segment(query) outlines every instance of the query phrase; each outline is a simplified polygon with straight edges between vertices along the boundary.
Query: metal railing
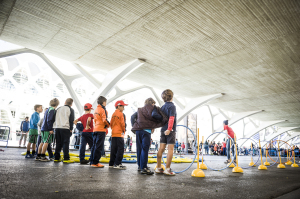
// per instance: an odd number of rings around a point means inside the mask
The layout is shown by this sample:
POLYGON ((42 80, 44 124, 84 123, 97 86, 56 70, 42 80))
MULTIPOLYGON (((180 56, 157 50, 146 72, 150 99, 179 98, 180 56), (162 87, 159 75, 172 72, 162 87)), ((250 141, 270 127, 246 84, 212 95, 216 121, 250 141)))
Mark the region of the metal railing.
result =
POLYGON ((8 145, 8 142, 10 134, 10 127, 8 126, 1 126, 0 124, 0 142, 6 142, 6 149, 8 145))

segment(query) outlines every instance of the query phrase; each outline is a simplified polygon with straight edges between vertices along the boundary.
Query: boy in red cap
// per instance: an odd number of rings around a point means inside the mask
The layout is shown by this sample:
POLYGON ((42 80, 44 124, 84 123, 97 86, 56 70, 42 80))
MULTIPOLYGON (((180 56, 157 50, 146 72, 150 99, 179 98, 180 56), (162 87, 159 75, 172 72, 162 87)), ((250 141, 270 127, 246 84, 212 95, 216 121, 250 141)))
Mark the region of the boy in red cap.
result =
POLYGON ((80 157, 80 164, 87 164, 91 161, 85 159, 85 152, 87 142, 89 146, 91 149, 93 145, 93 139, 92 135, 93 129, 93 121, 94 117, 92 113, 91 115, 92 106, 90 103, 86 103, 84 106, 85 114, 83 115, 79 118, 74 121, 74 123, 76 126, 79 120, 82 124, 84 128, 84 129, 82 132, 81 141, 79 159, 80 157))
POLYGON ((126 118, 124 112, 123 114, 124 108, 124 106, 128 106, 122 100, 118 100, 115 104, 116 109, 113 115, 110 123, 111 125, 112 132, 111 149, 109 165, 109 168, 122 169, 127 169, 125 168, 127 167, 122 165, 122 161, 124 152, 124 138, 126 130, 126 118))

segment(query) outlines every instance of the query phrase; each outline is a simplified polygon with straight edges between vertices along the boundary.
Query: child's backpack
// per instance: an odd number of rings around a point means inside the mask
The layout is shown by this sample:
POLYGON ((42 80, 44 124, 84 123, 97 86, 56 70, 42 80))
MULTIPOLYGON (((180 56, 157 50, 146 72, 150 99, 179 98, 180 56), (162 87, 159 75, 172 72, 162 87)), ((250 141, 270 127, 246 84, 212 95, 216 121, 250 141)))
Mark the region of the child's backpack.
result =
POLYGON ((79 131, 83 131, 84 129, 84 128, 83 124, 78 122, 76 125, 76 127, 79 131))

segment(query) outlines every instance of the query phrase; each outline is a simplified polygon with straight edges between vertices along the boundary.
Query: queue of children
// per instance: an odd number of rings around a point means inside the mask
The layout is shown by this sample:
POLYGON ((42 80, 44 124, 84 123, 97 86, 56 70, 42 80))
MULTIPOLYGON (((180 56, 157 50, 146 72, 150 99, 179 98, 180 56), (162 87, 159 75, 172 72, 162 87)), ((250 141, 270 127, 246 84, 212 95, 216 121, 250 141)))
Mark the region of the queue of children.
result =
MULTIPOLYGON (((65 101, 65 105, 58 108, 59 100, 55 98, 50 101, 50 107, 44 110, 44 117, 40 119, 39 114, 43 112, 43 105, 34 105, 35 112, 32 115, 30 120, 29 141, 27 148, 26 158, 34 158, 38 161, 46 162, 54 160, 54 162, 73 163, 74 161, 70 160, 69 149, 70 138, 72 134, 73 126, 80 122, 83 126, 79 158, 80 158, 80 164, 90 164, 91 167, 101 168, 105 165, 99 164, 103 150, 105 137, 108 132, 108 128, 112 129, 110 152, 109 168, 120 169, 126 169, 126 166, 122 165, 122 161, 124 152, 124 139, 126 131, 126 117, 123 112, 126 105, 121 99, 114 104, 116 109, 111 118, 110 123, 108 120, 108 113, 106 109, 106 105, 107 99, 101 95, 97 100, 98 105, 93 115, 90 111, 94 108, 88 103, 84 105, 85 114, 75 120, 74 110, 71 108, 73 104, 73 99, 69 98, 65 101), (85 148, 88 143, 91 149, 91 154, 89 159, 85 159, 85 148), (55 134, 56 145, 54 157, 51 148, 51 144, 54 139, 55 134), (48 148, 49 159, 45 156, 48 148), (63 148, 63 159, 60 154, 63 148), (32 148, 32 152, 30 154, 30 148, 32 148)), ((138 109, 136 113, 131 116, 132 130, 136 135, 137 160, 138 170, 142 174, 151 175, 155 173, 147 166, 148 158, 148 154, 151 142, 151 135, 155 129, 161 127, 160 144, 157 155, 157 165, 155 171, 156 174, 176 175, 170 168, 172 160, 176 135, 176 116, 177 118, 176 108, 173 102, 173 92, 168 89, 163 92, 161 96, 165 103, 161 108, 154 105, 156 102, 151 98, 146 99, 144 107, 138 109), (162 154, 165 149, 168 145, 167 163, 166 170, 163 169, 161 163, 162 154)), ((132 139, 128 135, 127 144, 132 145, 132 139)), ((21 126, 25 131, 28 130, 21 126)))

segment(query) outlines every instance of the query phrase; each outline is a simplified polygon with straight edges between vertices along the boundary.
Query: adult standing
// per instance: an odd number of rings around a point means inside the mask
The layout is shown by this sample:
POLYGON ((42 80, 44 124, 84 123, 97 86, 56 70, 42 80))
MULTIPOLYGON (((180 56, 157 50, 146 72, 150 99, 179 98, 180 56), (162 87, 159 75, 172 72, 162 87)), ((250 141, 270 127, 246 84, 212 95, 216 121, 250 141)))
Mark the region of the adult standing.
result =
POLYGON ((154 131, 154 129, 164 126, 167 122, 167 117, 161 112, 160 108, 155 106, 155 102, 151 97, 145 100, 144 107, 138 109, 138 111, 131 116, 132 131, 136 133, 136 139, 137 157, 138 171, 141 171, 141 174, 151 175, 155 173, 147 166, 148 160, 148 154, 150 146, 151 135, 154 131))
POLYGON ((208 147, 209 141, 208 139, 207 142, 206 140, 204 144, 205 154, 208 154, 208 150, 209 146, 208 147))
POLYGON ((21 147, 21 143, 24 137, 23 147, 25 147, 26 139, 27 139, 27 135, 29 131, 30 125, 29 121, 29 117, 25 117, 24 121, 21 122, 20 131, 21 129, 21 136, 19 142, 19 147, 21 147))

